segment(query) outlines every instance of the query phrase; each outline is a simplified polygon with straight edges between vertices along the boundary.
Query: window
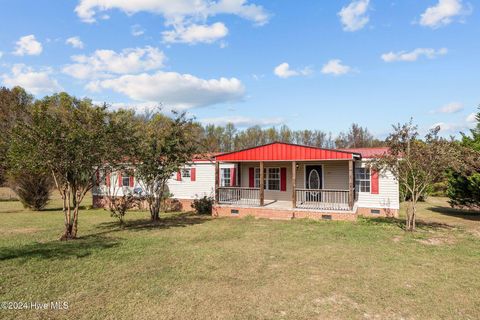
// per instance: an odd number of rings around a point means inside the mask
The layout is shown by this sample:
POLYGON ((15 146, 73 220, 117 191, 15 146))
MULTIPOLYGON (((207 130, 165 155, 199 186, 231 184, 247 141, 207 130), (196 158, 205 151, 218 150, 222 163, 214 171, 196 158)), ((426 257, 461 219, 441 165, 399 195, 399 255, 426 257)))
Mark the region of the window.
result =
POLYGON ((190 178, 191 176, 191 170, 189 169, 182 169, 181 174, 183 179, 184 178, 190 178))
MULTIPOLYGON (((279 191, 280 189, 280 168, 264 168, 264 186, 265 190, 275 191, 279 191)), ((260 168, 255 168, 255 188, 259 188, 260 186, 260 168)))
POLYGON ((130 177, 128 176, 122 176, 122 186, 125 187, 129 187, 130 185, 130 177))
POLYGON ((221 171, 221 186, 223 187, 227 186, 227 187, 231 186, 231 169, 229 168, 222 168, 221 171))
POLYGON ((368 168, 356 168, 355 175, 355 187, 358 192, 365 192, 369 193, 370 191, 370 169, 368 168))

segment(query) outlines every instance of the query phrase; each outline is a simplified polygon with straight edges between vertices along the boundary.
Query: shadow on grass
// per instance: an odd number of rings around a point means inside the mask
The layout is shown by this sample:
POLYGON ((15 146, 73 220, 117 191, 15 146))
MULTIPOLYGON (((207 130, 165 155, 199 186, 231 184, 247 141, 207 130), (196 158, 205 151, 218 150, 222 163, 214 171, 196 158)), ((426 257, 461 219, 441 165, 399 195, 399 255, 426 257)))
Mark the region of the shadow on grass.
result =
MULTIPOLYGON (((369 225, 388 225, 397 227, 401 229, 405 230, 405 226, 406 224, 404 219, 396 218, 376 217, 378 218, 367 217, 362 218, 362 223, 369 225)), ((417 218, 416 223, 416 227, 419 229, 432 229, 436 230, 441 229, 453 229, 454 227, 448 224, 429 221, 425 221, 417 218)))
POLYGON ((17 248, 0 248, 0 261, 19 258, 28 259, 54 259, 83 258, 88 256, 95 252, 106 249, 110 249, 119 245, 119 240, 114 238, 99 236, 101 235, 88 235, 90 236, 81 237, 75 240, 65 241, 56 240, 44 243, 36 243, 30 244, 17 248))
POLYGON ((166 229, 178 227, 186 227, 203 223, 211 220, 211 216, 207 215, 199 215, 189 212, 185 212, 187 213, 172 214, 165 217, 161 217, 159 221, 153 222, 149 219, 140 219, 131 221, 127 221, 123 227, 120 227, 118 221, 106 222, 100 224, 96 227, 104 231, 97 234, 101 234, 125 230, 136 231, 159 229, 166 229))
POLYGON ((460 218, 467 220, 478 221, 480 221, 480 211, 473 211, 458 209, 453 208, 436 206, 437 207, 429 207, 428 210, 444 215, 460 218))

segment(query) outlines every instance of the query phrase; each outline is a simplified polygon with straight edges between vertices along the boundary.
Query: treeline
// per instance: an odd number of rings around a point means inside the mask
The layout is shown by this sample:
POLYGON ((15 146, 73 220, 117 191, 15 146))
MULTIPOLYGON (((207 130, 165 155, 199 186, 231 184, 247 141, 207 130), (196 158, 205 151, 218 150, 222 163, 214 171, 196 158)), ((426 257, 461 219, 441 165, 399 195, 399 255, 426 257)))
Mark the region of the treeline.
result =
POLYGON ((277 141, 282 142, 313 146, 325 148, 356 148, 386 146, 385 141, 375 138, 366 127, 353 123, 348 130, 340 133, 335 137, 330 133, 319 130, 293 130, 285 125, 279 127, 263 128, 259 126, 255 126, 242 130, 237 129, 233 124, 228 124, 224 126, 207 125, 200 128, 201 132, 202 142, 207 150, 219 152, 226 152, 253 147, 277 141))

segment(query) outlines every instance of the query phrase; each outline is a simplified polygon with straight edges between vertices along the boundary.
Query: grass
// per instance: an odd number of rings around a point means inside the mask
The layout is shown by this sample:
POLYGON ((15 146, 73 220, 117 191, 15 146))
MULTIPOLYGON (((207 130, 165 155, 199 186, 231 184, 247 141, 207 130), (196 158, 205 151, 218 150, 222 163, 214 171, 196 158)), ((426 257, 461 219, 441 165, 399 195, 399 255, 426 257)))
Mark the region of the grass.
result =
POLYGON ((419 214, 422 221, 418 233, 408 234, 401 229, 402 220, 361 219, 356 222, 313 221, 309 220, 275 221, 249 218, 243 219, 217 219, 189 214, 168 214, 157 224, 150 224, 145 212, 128 213, 126 229, 120 229, 107 212, 100 210, 85 210, 80 213, 80 240, 65 242, 56 241, 62 230, 63 218, 56 199, 43 213, 24 210, 18 202, 0 202, 0 301, 68 301, 69 310, 0 310, 1 319, 152 319, 401 319, 480 319, 480 244, 478 216, 445 209, 445 200, 435 198, 420 206, 419 214))

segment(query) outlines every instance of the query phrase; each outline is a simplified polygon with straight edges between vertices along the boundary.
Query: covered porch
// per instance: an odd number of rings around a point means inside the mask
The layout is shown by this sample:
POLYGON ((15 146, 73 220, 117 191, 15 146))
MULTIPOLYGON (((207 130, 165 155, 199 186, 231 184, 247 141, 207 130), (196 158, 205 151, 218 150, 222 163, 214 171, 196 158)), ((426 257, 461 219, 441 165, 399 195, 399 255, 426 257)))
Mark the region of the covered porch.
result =
POLYGON ((215 170, 215 197, 216 205, 221 206, 263 208, 282 210, 298 210, 329 211, 350 212, 354 210, 355 202, 354 160, 360 159, 360 155, 347 152, 280 143, 275 143, 267 145, 217 156, 215 170))

